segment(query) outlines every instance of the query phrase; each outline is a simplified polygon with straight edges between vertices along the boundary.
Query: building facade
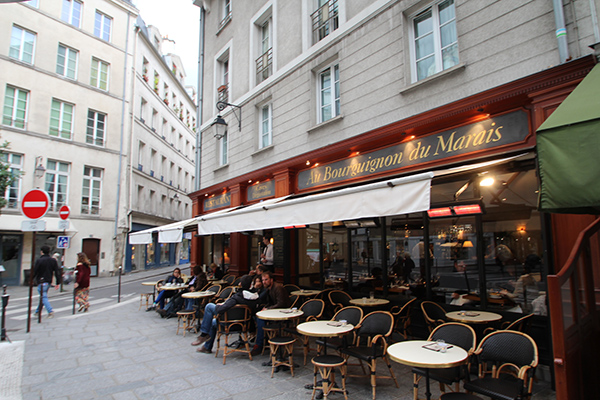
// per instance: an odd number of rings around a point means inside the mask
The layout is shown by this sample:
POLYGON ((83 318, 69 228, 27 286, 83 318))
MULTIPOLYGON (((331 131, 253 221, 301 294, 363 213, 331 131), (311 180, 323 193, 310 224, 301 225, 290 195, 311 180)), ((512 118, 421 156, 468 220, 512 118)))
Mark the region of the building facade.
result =
MULTIPOLYGON (((185 75, 177 56, 161 54, 149 37, 137 10, 131 2, 122 0, 62 1, 34 0, 1 5, 0 64, 3 72, 0 81, 3 111, 0 127, 0 139, 11 144, 2 157, 19 177, 5 194, 9 204, 0 213, 0 253, 5 271, 1 274, 5 285, 24 283, 31 264, 38 256, 41 245, 48 245, 66 267, 74 267, 77 252, 85 252, 92 261, 92 275, 108 274, 123 266, 126 271, 131 264, 131 249, 127 244, 127 233, 138 224, 152 225, 182 218, 191 212, 186 193, 192 185, 193 144, 194 104, 183 83, 185 75), (44 190, 49 194, 49 210, 43 218, 46 227, 35 232, 22 222, 28 220, 21 212, 21 198, 34 187, 44 190), (143 78, 145 66, 160 72, 161 97, 164 84, 170 86, 168 106, 143 78), (150 177, 153 162, 160 166, 161 158, 166 160, 163 180, 150 177), (71 210, 66 224, 59 217, 59 209, 66 204, 71 210), (60 248, 57 238, 67 236, 70 242, 67 248, 60 248), (162 139, 158 124, 169 127, 168 139, 162 139), (147 154, 138 150, 146 143, 147 154), (149 199, 151 190, 155 193, 154 200, 149 199), (151 149, 156 158, 151 161, 151 149)), ((151 260, 142 267, 158 265, 151 260)), ((169 261, 177 262, 173 255, 169 261)))
MULTIPOLYGON (((452 306, 470 302, 472 306, 501 311, 509 320, 530 311, 536 314, 534 334, 544 365, 552 361, 545 296, 545 277, 561 268, 574 241, 573 230, 587 225, 590 216, 570 216, 571 229, 565 220, 537 211, 536 130, 598 62, 590 45, 598 43, 597 2, 572 2, 554 9, 552 2, 396 1, 313 0, 252 2, 216 0, 197 3, 204 15, 204 65, 202 102, 200 190, 192 194, 200 236, 193 241, 192 263, 222 263, 235 273, 243 273, 259 261, 261 236, 273 237, 275 271, 281 280, 309 287, 342 288, 356 294, 379 290, 385 297, 405 292, 452 306), (397 212, 382 209, 389 199, 371 194, 369 185, 387 181, 392 191, 396 179, 431 172, 426 208, 397 212), (345 215, 339 209, 349 210, 344 219, 316 217, 323 194, 338 206, 331 215, 345 215), (364 194, 346 203, 341 189, 364 190, 364 194), (258 214, 254 227, 227 219, 227 213, 248 221, 258 214), (485 176, 495 178, 485 186, 481 181, 485 176), (313 201, 314 209, 299 205, 313 201)), ((423 193, 394 193, 399 203, 423 193)))

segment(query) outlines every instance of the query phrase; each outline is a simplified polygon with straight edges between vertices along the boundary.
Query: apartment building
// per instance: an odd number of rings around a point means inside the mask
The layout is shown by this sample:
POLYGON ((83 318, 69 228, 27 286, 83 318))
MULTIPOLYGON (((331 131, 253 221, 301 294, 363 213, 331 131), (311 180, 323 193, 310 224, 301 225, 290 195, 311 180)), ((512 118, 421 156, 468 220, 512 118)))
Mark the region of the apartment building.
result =
MULTIPOLYGON (((350 0, 253 1, 209 0, 195 2, 202 14, 203 62, 200 189, 191 194, 199 237, 193 239, 192 264, 222 263, 234 273, 243 273, 260 260, 262 235, 273 238, 275 273, 281 281, 317 288, 342 288, 356 295, 378 289, 386 297, 397 284, 410 283, 412 295, 450 305, 455 291, 501 291, 512 278, 532 273, 536 283, 503 306, 509 318, 534 311, 533 301, 545 294, 546 276, 560 269, 574 242, 573 227, 586 227, 590 216, 573 216, 567 220, 550 216, 538 210, 537 129, 598 63, 593 44, 600 42, 597 1, 511 1, 491 2, 447 0, 370 1, 350 0), (405 274, 395 268, 408 256, 417 265, 405 274), (483 176, 496 178, 485 187, 480 182, 483 176), (417 180, 427 187, 408 185, 417 180)), ((547 311, 537 310, 534 333, 544 365, 552 362, 547 311)), ((498 306, 484 296, 473 304, 485 310, 498 306)))

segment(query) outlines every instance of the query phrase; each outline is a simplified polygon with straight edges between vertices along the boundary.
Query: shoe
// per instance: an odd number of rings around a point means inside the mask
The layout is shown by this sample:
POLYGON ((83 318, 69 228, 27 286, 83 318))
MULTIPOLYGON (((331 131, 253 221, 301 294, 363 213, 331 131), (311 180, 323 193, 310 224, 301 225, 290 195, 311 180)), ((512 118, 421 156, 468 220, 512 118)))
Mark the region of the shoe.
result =
POLYGON ((145 310, 148 312, 151 311, 156 310, 156 305, 153 305, 149 307, 145 310))
POLYGON ((208 335, 204 336, 205 335, 200 335, 195 341, 190 344, 193 346, 198 346, 202 344, 206 341, 207 341, 209 337, 208 335))
POLYGON ((88 311, 88 308, 85 308, 83 311, 84 313, 88 311))
POLYGON ((84 305, 81 305, 78 310, 78 312, 82 312, 85 307, 84 305))
POLYGON ((205 346, 198 347, 196 351, 200 353, 211 354, 212 354, 212 351, 206 348, 205 346))
POLYGON ((262 353, 262 349, 257 345, 254 345, 253 349, 251 351, 251 355, 253 356, 257 356, 261 354, 262 353))
POLYGON ((165 318, 167 315, 167 311, 166 311, 163 309, 158 309, 156 310, 159 315, 163 318, 165 318))
POLYGON ((48 318, 53 318, 54 316, 54 312, 51 312, 48 314, 48 318))
POLYGON ((35 311, 37 312, 34 312, 34 317, 38 317, 39 313, 40 312, 35 311))

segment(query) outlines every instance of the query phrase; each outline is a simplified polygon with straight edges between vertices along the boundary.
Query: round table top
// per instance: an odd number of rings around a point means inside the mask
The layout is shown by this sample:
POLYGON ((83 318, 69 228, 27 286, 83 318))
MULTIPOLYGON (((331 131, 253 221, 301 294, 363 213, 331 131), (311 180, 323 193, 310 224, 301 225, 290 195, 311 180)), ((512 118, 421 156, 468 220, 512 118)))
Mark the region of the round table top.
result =
POLYGON ((502 315, 496 313, 484 311, 455 311, 446 313, 446 317, 451 320, 464 323, 486 323, 496 321, 502 319, 502 315))
POLYGON ((151 282, 142 282, 141 285, 148 286, 157 286, 155 285, 159 282, 158 281, 155 281, 151 282))
POLYGON ((323 291, 319 290, 308 290, 302 289, 304 290, 299 290, 293 291, 290 293, 291 295, 302 296, 313 296, 317 295, 323 291))
POLYGON ((351 299, 349 302, 354 305, 361 306, 365 306, 369 307, 380 306, 385 305, 389 303, 389 300, 385 299, 381 299, 377 298, 373 299, 368 298, 364 297, 366 298, 356 299, 351 299))
POLYGON ((345 334, 353 330, 354 326, 348 323, 342 324, 337 321, 324 321, 321 320, 317 321, 311 321, 302 323, 297 326, 298 332, 302 334, 307 336, 324 337, 333 337, 345 334))
POLYGON ((296 318, 302 316, 304 311, 288 309, 282 308, 284 309, 269 309, 260 311, 256 313, 257 317, 264 320, 286 320, 296 318))
POLYGON ((212 286, 212 284, 217 285, 221 285, 225 283, 229 283, 227 281, 220 279, 222 280, 209 280, 209 282, 212 286))
POLYGON ((183 299, 184 298, 188 298, 195 299, 213 296, 215 295, 215 293, 210 291, 200 291, 198 292, 189 292, 182 294, 183 299))
POLYGON ((460 365, 466 362, 468 357, 468 353, 460 347, 454 345, 448 348, 445 353, 425 348, 422 346, 427 345, 435 344, 435 341, 413 340, 394 343, 387 348, 387 352, 390 358, 396 362, 415 367, 428 368, 446 368, 460 365))
POLYGON ((158 287, 158 290, 162 291, 163 290, 181 290, 187 288, 187 285, 181 284, 183 285, 179 285, 171 286, 165 285, 158 287))

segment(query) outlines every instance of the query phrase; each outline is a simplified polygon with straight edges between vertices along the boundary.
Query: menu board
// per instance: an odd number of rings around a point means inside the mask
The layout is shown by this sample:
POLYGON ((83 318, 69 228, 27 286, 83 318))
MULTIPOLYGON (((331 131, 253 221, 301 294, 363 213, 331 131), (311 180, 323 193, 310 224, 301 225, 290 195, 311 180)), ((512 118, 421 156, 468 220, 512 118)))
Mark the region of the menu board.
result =
POLYGON ((273 232, 273 255, 274 259, 273 262, 275 267, 283 267, 285 262, 284 253, 284 229, 274 229, 273 232))

